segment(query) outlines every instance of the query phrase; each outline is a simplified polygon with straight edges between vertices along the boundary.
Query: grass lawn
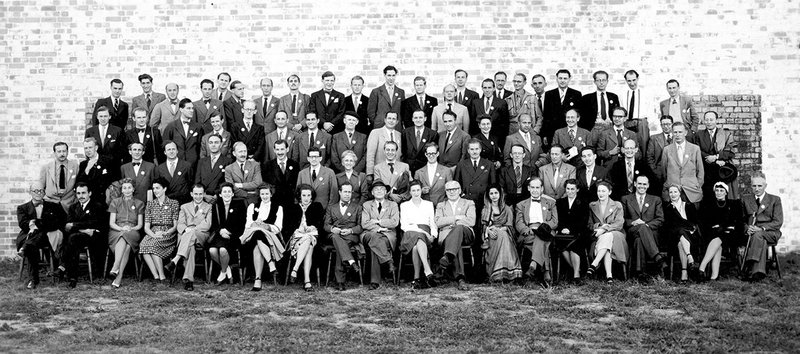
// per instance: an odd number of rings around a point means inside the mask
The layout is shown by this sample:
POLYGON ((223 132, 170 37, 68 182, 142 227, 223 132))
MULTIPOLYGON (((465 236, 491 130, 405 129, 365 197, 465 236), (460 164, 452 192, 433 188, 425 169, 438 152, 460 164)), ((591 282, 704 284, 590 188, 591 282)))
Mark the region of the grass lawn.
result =
POLYGON ((545 290, 537 286, 473 285, 470 291, 460 292, 452 285, 414 292, 407 286, 385 286, 372 292, 353 284, 346 292, 318 288, 312 293, 303 293, 299 286, 266 286, 263 292, 253 294, 248 287, 196 284, 194 293, 184 292, 179 284, 170 288, 145 281, 140 283, 126 278, 121 289, 112 289, 110 281, 80 282, 77 289, 68 290, 65 282, 55 286, 47 280, 35 291, 27 291, 17 277, 17 262, 0 261, 0 352, 259 352, 263 351, 320 352, 469 352, 594 352, 598 351, 657 352, 800 352, 800 254, 782 257, 783 280, 778 282, 776 273, 756 285, 729 278, 716 282, 682 286, 670 281, 641 285, 633 281, 610 284, 590 280, 584 286, 561 285, 545 290))

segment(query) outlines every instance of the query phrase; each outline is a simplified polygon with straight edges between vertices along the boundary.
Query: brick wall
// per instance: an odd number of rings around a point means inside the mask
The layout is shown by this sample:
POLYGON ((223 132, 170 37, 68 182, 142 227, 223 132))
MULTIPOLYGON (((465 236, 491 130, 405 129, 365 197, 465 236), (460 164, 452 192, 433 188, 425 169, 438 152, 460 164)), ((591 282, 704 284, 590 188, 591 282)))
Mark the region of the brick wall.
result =
POLYGON ((366 91, 382 82, 381 67, 392 63, 400 69, 398 85, 410 92, 414 75, 428 76, 428 91, 438 96, 456 68, 469 70, 469 87, 478 88, 479 80, 498 71, 544 73, 553 88, 555 71, 563 66, 573 71, 573 88, 591 92, 591 72, 603 68, 611 73, 609 90, 624 94, 623 71, 634 68, 642 74, 640 82, 653 105, 666 96, 664 85, 669 78, 679 79, 684 92, 696 97, 722 94, 734 98, 721 100, 727 111, 726 100, 761 95, 760 111, 751 110, 755 120, 761 127, 762 151, 739 151, 743 154, 759 154, 769 182, 768 190, 783 197, 786 220, 780 250, 800 249, 800 222, 795 220, 800 192, 790 187, 800 180, 795 126, 800 88, 798 5, 790 0, 722 1, 447 1, 416 2, 320 1, 224 2, 178 0, 165 3, 148 1, 123 6, 113 2, 64 1, 42 2, 20 0, 0 2, 4 26, 0 26, 0 167, 0 256, 12 255, 12 236, 17 233, 14 206, 27 200, 26 185, 37 176, 39 166, 51 156, 51 145, 56 139, 70 142, 72 157, 79 153, 86 107, 107 94, 109 80, 118 76, 126 83, 124 99, 140 94, 136 76, 145 71, 154 76, 158 93, 171 80, 181 85, 181 96, 199 97, 199 81, 224 70, 248 84, 247 95, 258 95, 258 78, 267 76, 276 80, 275 94, 285 94, 285 77, 290 73, 300 74, 304 93, 319 89, 321 71, 331 70, 338 74, 337 90, 348 92, 348 78, 359 73, 366 78, 366 91))

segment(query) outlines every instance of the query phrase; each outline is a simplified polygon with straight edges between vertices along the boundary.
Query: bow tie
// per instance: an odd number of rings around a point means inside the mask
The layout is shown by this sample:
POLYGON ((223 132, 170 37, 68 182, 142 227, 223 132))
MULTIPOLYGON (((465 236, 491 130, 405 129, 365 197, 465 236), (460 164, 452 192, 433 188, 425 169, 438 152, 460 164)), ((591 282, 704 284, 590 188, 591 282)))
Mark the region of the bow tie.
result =
POLYGON ((132 164, 134 167, 139 166, 142 164, 139 162, 133 162, 132 164))
POLYGON ((204 104, 209 104, 210 100, 203 100, 204 104))
POLYGON ((137 129, 137 133, 144 133, 146 132, 146 128, 140 128, 142 129, 137 128, 136 131, 137 129))
POLYGON ((177 100, 171 100, 172 101, 170 101, 172 105, 177 104, 177 100))
POLYGON ((531 200, 533 204, 533 202, 540 203, 541 199, 533 199, 531 200))
POLYGON ((341 203, 341 207, 348 207, 349 203, 341 203))

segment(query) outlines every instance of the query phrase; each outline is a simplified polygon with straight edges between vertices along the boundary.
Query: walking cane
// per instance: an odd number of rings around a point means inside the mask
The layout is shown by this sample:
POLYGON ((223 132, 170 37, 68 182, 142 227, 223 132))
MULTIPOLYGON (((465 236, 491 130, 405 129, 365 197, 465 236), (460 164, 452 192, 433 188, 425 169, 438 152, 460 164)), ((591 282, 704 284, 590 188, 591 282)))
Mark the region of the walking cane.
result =
MULTIPOLYGON (((748 235, 748 240, 745 248, 740 267, 740 272, 743 272, 746 263, 746 259, 745 258, 749 251, 750 246, 752 238, 752 234, 748 235)), ((753 215, 753 220, 750 224, 754 226, 756 222, 756 212, 754 212, 753 215)))

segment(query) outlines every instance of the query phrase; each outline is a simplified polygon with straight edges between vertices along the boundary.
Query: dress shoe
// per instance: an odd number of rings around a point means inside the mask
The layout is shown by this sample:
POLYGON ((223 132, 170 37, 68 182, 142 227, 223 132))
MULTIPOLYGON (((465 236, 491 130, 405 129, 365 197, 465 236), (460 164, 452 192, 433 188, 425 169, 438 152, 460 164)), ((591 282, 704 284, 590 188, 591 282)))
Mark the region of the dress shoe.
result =
POLYGON ((106 275, 107 279, 112 279, 112 280, 116 278, 119 272, 111 271, 106 275))
POLYGON ((532 267, 529 267, 525 274, 529 279, 535 279, 536 277, 536 272, 537 272, 536 268, 532 267))
POLYGON ((426 281, 429 287, 436 287, 439 285, 435 278, 433 274, 426 276, 426 281))
POLYGON ((115 283, 117 282, 112 282, 111 286, 116 289, 118 289, 120 286, 120 284, 115 283))
POLYGON ((58 267, 52 273, 53 277, 55 277, 59 279, 61 279, 64 277, 65 273, 65 272, 62 268, 58 267))
POLYGON ((752 275, 749 280, 752 282, 759 282, 762 280, 766 278, 766 274, 764 273, 759 272, 752 275))
POLYGON ((418 278, 419 279, 414 279, 411 284, 411 288, 415 290, 420 290, 425 288, 422 285, 422 280, 418 278))
POLYGON ((188 280, 184 280, 184 290, 189 291, 194 291, 193 282, 188 280))
POLYGON ((377 283, 371 283, 369 289, 370 290, 375 290, 379 288, 381 286, 377 283))
POLYGON ((459 279, 457 283, 457 289, 461 291, 468 291, 469 289, 469 288, 464 280, 465 279, 459 279))
POLYGON ((164 269, 170 274, 174 273, 175 269, 176 269, 176 265, 174 262, 170 261, 170 262, 165 265, 164 264, 164 269))
POLYGON ((258 278, 254 280, 254 284, 252 289, 250 290, 256 292, 263 290, 262 289, 262 284, 261 279, 258 279, 258 278))
POLYGON ((313 287, 310 282, 306 282, 308 283, 305 283, 303 289, 307 292, 313 292, 313 287))
POLYGON ((345 283, 337 283, 335 287, 336 290, 340 291, 344 291, 346 289, 345 287, 345 283))
POLYGON ((70 279, 68 285, 68 287, 72 289, 76 288, 77 284, 77 280, 75 279, 70 279))
POLYGON ((293 270, 292 270, 290 274, 289 280, 289 284, 293 284, 296 282, 297 276, 297 271, 293 270))
POLYGON ((27 283, 26 288, 30 290, 36 289, 38 282, 33 280, 31 280, 27 283))
POLYGON ((218 280, 215 284, 216 286, 220 286, 224 284, 230 284, 230 279, 226 277, 227 278, 221 279, 223 280, 218 280))
POLYGON ((587 276, 591 276, 592 275, 596 272, 597 268, 597 267, 593 265, 589 265, 589 266, 586 273, 587 276))
POLYGON ((351 263, 353 264, 348 264, 349 269, 354 272, 358 274, 362 273, 361 272, 360 268, 359 268, 357 263, 351 263))
POLYGON ((449 268, 451 263, 446 255, 445 255, 440 258, 439 263, 440 267, 444 270, 448 269, 449 268))

